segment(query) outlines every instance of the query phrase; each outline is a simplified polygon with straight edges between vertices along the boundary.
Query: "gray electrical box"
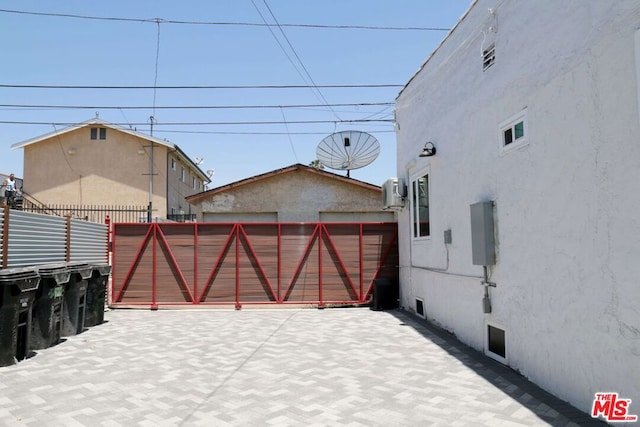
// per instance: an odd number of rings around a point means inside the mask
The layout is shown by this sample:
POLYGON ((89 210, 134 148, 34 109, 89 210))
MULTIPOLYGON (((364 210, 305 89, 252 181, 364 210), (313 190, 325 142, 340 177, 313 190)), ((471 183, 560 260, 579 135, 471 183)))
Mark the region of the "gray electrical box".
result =
POLYGON ((470 205, 471 228, 472 248, 472 257, 474 265, 494 265, 496 262, 494 232, 493 201, 481 202, 470 205))

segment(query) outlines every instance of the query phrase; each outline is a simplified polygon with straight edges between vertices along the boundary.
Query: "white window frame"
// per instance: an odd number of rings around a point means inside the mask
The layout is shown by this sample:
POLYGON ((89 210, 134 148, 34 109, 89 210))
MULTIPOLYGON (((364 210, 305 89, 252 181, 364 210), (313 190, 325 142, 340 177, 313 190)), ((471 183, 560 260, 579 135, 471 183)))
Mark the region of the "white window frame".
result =
POLYGON ((432 215, 430 209, 432 192, 431 191, 431 184, 432 180, 429 168, 423 169, 418 173, 413 174, 409 182, 409 202, 411 219, 410 217, 411 236, 412 240, 426 240, 431 239, 432 231, 431 221, 432 215), (420 215, 418 211, 417 213, 414 201, 414 183, 425 176, 428 176, 427 195, 427 206, 429 209, 429 234, 425 235, 417 236, 416 233, 415 223, 416 215, 420 215))
POLYGON ((499 136, 498 134, 500 154, 504 154, 528 145, 529 141, 529 127, 527 117, 527 110, 523 108, 523 110, 504 121, 499 124, 499 136), (514 138, 515 136, 515 126, 521 122, 523 123, 523 136, 517 139, 515 139, 509 144, 505 145, 505 137, 504 133, 511 128, 514 138))
POLYGON ((171 168, 172 170, 176 170, 177 168, 177 163, 176 159, 172 157, 171 160, 171 168))
POLYGON ((485 321, 484 334, 484 341, 485 345, 484 350, 485 355, 503 364, 507 365, 508 363, 509 348, 508 343, 508 332, 506 328, 502 325, 492 321, 485 321), (499 355, 490 351, 489 348, 489 334, 488 330, 489 326, 503 330, 505 334, 505 357, 502 357, 499 355))
POLYGON ((193 177, 192 178, 192 186, 193 190, 197 190, 197 181, 195 176, 193 177))
POLYGON ((182 166, 181 169, 181 175, 180 180, 185 183, 186 183, 186 170, 184 166, 182 166))

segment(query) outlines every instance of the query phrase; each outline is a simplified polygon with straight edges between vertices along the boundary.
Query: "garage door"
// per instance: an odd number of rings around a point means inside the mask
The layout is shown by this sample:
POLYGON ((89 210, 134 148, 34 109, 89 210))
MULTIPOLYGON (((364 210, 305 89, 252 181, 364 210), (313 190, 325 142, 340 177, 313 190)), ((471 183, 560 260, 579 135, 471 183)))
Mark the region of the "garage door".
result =
POLYGON ((260 212, 258 213, 204 213, 203 218, 204 222, 227 223, 233 223, 240 222, 244 223, 251 222, 277 222, 277 212, 260 212))
POLYGON ((320 212, 320 221, 323 222, 395 222, 394 212, 380 211, 382 212, 320 212))

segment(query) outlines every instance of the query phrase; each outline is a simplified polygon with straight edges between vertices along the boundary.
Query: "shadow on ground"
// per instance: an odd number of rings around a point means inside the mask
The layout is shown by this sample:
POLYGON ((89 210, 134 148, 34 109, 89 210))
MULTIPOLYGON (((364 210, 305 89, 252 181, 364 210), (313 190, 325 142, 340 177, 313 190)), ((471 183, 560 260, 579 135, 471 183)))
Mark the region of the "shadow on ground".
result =
POLYGON ((606 426, 605 422, 594 418, 544 390, 510 368, 499 363, 461 342, 454 336, 429 322, 400 309, 387 311, 392 314, 402 323, 411 327, 455 358, 477 374, 528 409, 543 421, 550 425, 563 426, 572 422, 582 426, 606 426), (434 337, 440 338, 434 341, 434 337))

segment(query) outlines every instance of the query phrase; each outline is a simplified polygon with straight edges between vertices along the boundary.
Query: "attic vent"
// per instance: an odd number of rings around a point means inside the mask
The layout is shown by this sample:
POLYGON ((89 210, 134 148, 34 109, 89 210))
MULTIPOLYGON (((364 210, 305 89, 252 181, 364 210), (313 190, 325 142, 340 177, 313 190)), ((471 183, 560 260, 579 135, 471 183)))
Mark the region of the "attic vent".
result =
POLYGON ((418 298, 415 299, 416 311, 416 315, 417 313, 420 317, 425 318, 424 306, 424 302, 422 299, 418 298))
POLYGON ((487 70, 490 67, 494 64, 495 60, 495 44, 491 44, 487 49, 483 51, 483 71, 487 70))

